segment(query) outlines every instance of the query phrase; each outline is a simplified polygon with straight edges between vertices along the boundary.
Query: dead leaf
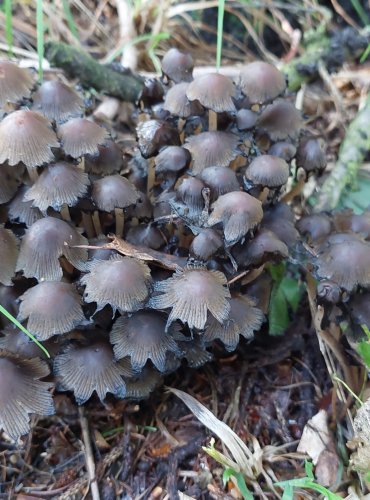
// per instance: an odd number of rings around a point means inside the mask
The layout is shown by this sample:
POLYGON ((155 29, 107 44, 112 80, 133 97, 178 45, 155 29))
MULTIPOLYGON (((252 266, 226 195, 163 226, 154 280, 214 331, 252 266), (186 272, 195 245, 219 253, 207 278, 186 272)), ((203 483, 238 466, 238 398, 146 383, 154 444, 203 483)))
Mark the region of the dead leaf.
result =
POLYGON ((321 410, 309 420, 304 428, 301 439, 297 448, 298 452, 306 453, 312 460, 314 465, 316 465, 321 453, 331 447, 332 442, 332 438, 328 428, 327 419, 327 413, 325 410, 321 410))
POLYGON ((358 444, 357 450, 351 456, 350 463, 354 469, 364 473, 368 472, 370 469, 370 397, 358 410, 353 422, 354 432, 354 437, 351 442, 352 446, 354 443, 358 444))

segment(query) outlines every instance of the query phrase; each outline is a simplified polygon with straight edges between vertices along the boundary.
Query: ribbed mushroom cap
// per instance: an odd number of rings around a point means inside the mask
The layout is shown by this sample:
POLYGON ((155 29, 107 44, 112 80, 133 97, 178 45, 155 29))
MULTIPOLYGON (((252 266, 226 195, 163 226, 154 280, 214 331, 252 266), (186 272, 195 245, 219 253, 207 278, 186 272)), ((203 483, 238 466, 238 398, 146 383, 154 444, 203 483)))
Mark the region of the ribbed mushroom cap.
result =
POLYGON ((258 115, 258 114, 248 109, 241 109, 236 113, 236 118, 237 128, 242 131, 252 129, 255 125, 257 121, 258 115))
POLYGON ((366 288, 370 286, 370 244, 355 235, 339 233, 328 237, 319 248, 317 257, 315 261, 318 277, 331 280, 342 288, 350 292, 359 285, 366 288))
POLYGON ((179 345, 183 352, 183 357, 187 362, 188 366, 192 368, 198 368, 209 362, 213 360, 213 356, 211 352, 207 351, 206 348, 203 335, 199 338, 194 338, 189 341, 182 342, 178 342, 179 345))
POLYGON ((188 150, 180 146, 168 146, 160 151, 158 155, 155 159, 155 168, 157 173, 168 172, 179 173, 190 165, 191 158, 190 154, 188 150))
POLYGON ((130 257, 123 257, 116 255, 107 261, 101 261, 95 260, 88 264, 88 267, 90 272, 81 278, 81 283, 86 286, 84 297, 86 303, 96 302, 99 310, 108 305, 112 306, 113 311, 119 310, 121 312, 132 312, 142 308, 148 297, 151 280, 150 271, 149 267, 143 262, 130 257))
POLYGON ((246 294, 255 301, 256 306, 267 316, 270 304, 270 299, 272 291, 273 285, 273 281, 271 275, 267 271, 263 271, 256 279, 247 285, 246 290, 246 294))
POLYGON ((18 221, 19 223, 23 223, 28 227, 32 226, 35 222, 43 217, 41 211, 37 208, 32 206, 33 201, 25 202, 24 197, 29 189, 29 187, 24 185, 19 188, 17 194, 10 203, 8 209, 8 216, 9 220, 13 222, 18 221))
POLYGON ((46 116, 49 120, 53 120, 57 122, 62 122, 73 116, 80 115, 83 108, 83 103, 82 99, 74 89, 63 83, 57 80, 52 80, 48 81, 45 81, 32 96, 33 102, 33 108, 46 116))
POLYGON ((276 156, 281 158, 288 162, 290 162, 294 157, 296 153, 296 147, 292 144, 291 143, 282 141, 283 142, 278 142, 272 145, 268 151, 268 155, 276 156))
POLYGON ((83 118, 74 118, 57 127, 57 133, 62 145, 64 152, 74 158, 80 157, 86 154, 93 154, 99 154, 98 145, 104 144, 108 137, 108 134, 106 130, 90 120, 83 118))
POLYGON ((227 77, 219 73, 210 73, 196 77, 189 85, 186 91, 187 98, 191 101, 199 101, 201 105, 216 112, 232 112, 236 111, 233 99, 236 90, 231 80, 227 77))
POLYGON ((58 281, 62 279, 63 274, 59 259, 63 255, 76 269, 83 270, 87 257, 87 250, 80 248, 72 248, 76 245, 88 245, 88 240, 66 222, 62 220, 50 217, 46 217, 35 222, 26 232, 22 240, 16 270, 23 271, 24 276, 30 278, 34 277, 39 281, 58 281))
POLYGON ((334 225, 337 231, 344 232, 351 231, 358 234, 362 235, 366 239, 370 239, 370 210, 366 211, 361 214, 354 214, 353 211, 348 209, 337 213, 334 216, 334 225))
POLYGON ((262 155, 253 159, 249 165, 245 173, 246 178, 254 184, 253 185, 271 188, 278 188, 284 185, 288 181, 289 175, 289 166, 286 161, 279 157, 268 155, 262 155))
POLYGON ((89 179, 88 175, 74 165, 64 162, 57 162, 46 167, 33 185, 27 191, 24 196, 24 202, 32 201, 32 206, 37 208, 45 215, 48 208, 51 207, 56 211, 60 211, 63 205, 71 207, 77 204, 78 200, 84 196, 87 192, 89 184, 89 179))
POLYGON ((139 194, 134 185, 125 178, 118 174, 97 179, 93 183, 91 196, 94 203, 98 208, 100 210, 108 212, 112 212, 116 208, 125 208, 136 203, 139 198, 139 194))
POLYGON ((188 82, 192 80, 192 74, 194 66, 194 62, 192 56, 188 53, 183 52, 176 48, 172 48, 167 51, 162 60, 162 71, 165 76, 169 79, 176 83, 183 82, 188 82))
POLYGON ((162 378, 159 372, 154 368, 149 366, 145 366, 141 373, 134 377, 126 380, 126 398, 136 400, 146 399, 150 394, 161 382, 162 378))
POLYGON ((35 336, 39 340, 43 341, 53 336, 69 332, 86 320, 82 310, 82 301, 80 296, 72 284, 63 282, 47 282, 45 281, 27 290, 20 298, 21 303, 19 309, 18 320, 22 322, 28 318, 27 327, 35 336))
POLYGON ((126 361, 119 362, 115 361, 112 347, 107 340, 98 336, 93 331, 88 334, 91 336, 91 341, 79 345, 69 344, 62 353, 55 357, 54 366, 54 373, 58 381, 58 389, 65 391, 73 391, 77 404, 81 405, 87 401, 95 391, 102 402, 108 392, 112 393, 119 398, 124 398, 126 395, 126 386, 122 376, 132 376, 132 371, 129 365, 126 361))
POLYGON ((350 300, 348 307, 352 321, 359 325, 365 325, 370 329, 370 292, 366 292, 361 294, 355 294, 350 300))
POLYGON ((204 229, 197 235, 196 235, 191 244, 189 250, 190 254, 200 260, 206 261, 220 249, 223 245, 223 241, 221 237, 218 232, 212 229, 204 229))
POLYGON ((0 176, 1 180, 0 187, 0 204, 7 203, 13 197, 17 190, 20 181, 14 174, 14 168, 10 167, 6 165, 0 165, 0 176))
POLYGON ((11 230, 7 229, 0 225, 0 258, 1 262, 0 269, 0 283, 7 286, 12 286, 12 278, 14 277, 18 253, 18 243, 16 237, 11 230))
POLYGON ((120 147, 112 140, 107 140, 104 145, 98 145, 98 155, 85 155, 85 171, 89 173, 100 175, 111 175, 120 172, 124 166, 125 162, 123 157, 123 153, 120 147))
POLYGON ((139 198, 135 205, 130 206, 126 210, 127 217, 137 218, 139 220, 150 220, 153 215, 153 206, 149 198, 144 192, 138 191, 139 198))
POLYGON ((310 215, 304 216, 297 222, 296 226, 301 235, 308 235, 310 242, 317 242, 321 239, 330 234, 332 230, 332 226, 330 218, 324 214, 314 214, 310 215))
POLYGON ((245 244, 235 256, 238 265, 259 267, 261 265, 266 262, 278 262, 288 258, 289 252, 287 245, 278 238, 275 233, 267 229, 260 229, 253 239, 245 244))
POLYGON ((188 88, 190 84, 185 82, 174 85, 168 90, 165 97, 163 108, 169 112, 173 115, 183 118, 187 118, 191 116, 199 116, 204 113, 204 109, 199 101, 189 101, 189 100, 186 94, 188 88))
POLYGON ((227 167, 215 166, 204 168, 204 170, 198 175, 211 190, 211 198, 214 202, 219 196, 227 193, 233 191, 238 191, 240 187, 235 172, 231 169, 227 167))
POLYGON ((247 339, 252 339, 255 331, 259 330, 263 321, 264 316, 261 310, 257 308, 255 303, 249 296, 240 296, 229 299, 230 307, 229 317, 225 323, 221 324, 213 318, 211 318, 204 333, 203 338, 205 342, 211 342, 219 338, 223 343, 228 351, 234 351, 238 344, 240 335, 247 339))
POLYGON ((166 315, 156 311, 139 311, 128 317, 124 316, 119 317, 114 324, 110 337, 110 341, 114 346, 114 353, 116 358, 120 359, 130 355, 132 366, 134 370, 141 370, 149 359, 153 362, 154 366, 162 373, 165 369, 166 354, 168 351, 180 356, 181 352, 174 338, 174 327, 171 328, 166 331, 166 315))
POLYGON ((2 108, 6 102, 15 102, 24 97, 28 97, 33 84, 33 79, 28 71, 19 67, 14 63, 7 61, 0 61, 0 108, 2 108))
POLYGON ((189 267, 180 271, 176 271, 173 276, 163 281, 155 282, 154 290, 162 294, 151 297, 150 306, 156 309, 162 309, 171 308, 167 323, 168 326, 174 321, 179 320, 187 324, 191 328, 196 328, 202 330, 206 324, 208 310, 219 322, 223 322, 228 316, 230 306, 227 300, 230 296, 225 275, 218 271, 209 271, 203 268, 195 268, 189 267))
POLYGON ((297 241, 299 234, 295 226, 295 218, 291 208, 287 204, 280 202, 265 210, 262 223, 262 227, 268 229, 276 234, 278 238, 282 241, 289 247, 293 246, 297 241))
POLYGON ((236 191, 221 195, 212 205, 213 210, 208 221, 209 226, 213 226, 219 223, 223 224, 225 240, 228 246, 232 245, 244 237, 248 232, 254 228, 261 222, 263 215, 262 204, 259 200, 244 192, 236 191))
POLYGON ((28 167, 36 167, 53 160, 54 158, 51 147, 59 147, 56 135, 51 128, 48 120, 40 114, 36 112, 27 110, 18 110, 7 115, 0 123, 0 164, 8 161, 9 166, 15 165, 21 162, 28 167))
POLYGON ((206 168, 212 166, 219 166, 228 167, 240 152, 237 147, 239 142, 239 137, 231 133, 219 131, 207 131, 187 138, 184 147, 190 151, 193 160, 192 167, 192 172, 196 175, 206 168))
POLYGON ((25 358, 31 358, 40 357, 46 359, 46 355, 37 345, 34 341, 33 341, 25 334, 19 329, 13 325, 7 325, 2 332, 4 336, 0 338, 0 350, 4 350, 18 355, 25 358))
POLYGON ((261 104, 274 99, 285 91, 286 85, 284 74, 280 72, 277 68, 270 64, 262 61, 255 61, 244 66, 241 71, 237 80, 237 84, 252 104, 261 104))
POLYGON ((266 132, 273 141, 282 140, 288 138, 296 138, 300 131, 302 124, 302 120, 300 112, 290 102, 280 99, 269 105, 264 109, 258 118, 256 125, 257 127, 266 132))
POLYGON ((323 140, 318 138, 310 137, 303 137, 300 141, 297 151, 296 158, 297 166, 302 168, 308 173, 314 171, 322 171, 326 167, 327 163, 325 152, 325 148, 323 140))
POLYGON ((149 158, 156 155, 164 146, 175 145, 181 146, 179 134, 177 129, 173 127, 170 123, 157 120, 147 120, 149 121, 144 121, 138 124, 137 129, 138 146, 143 157, 145 158, 149 158))
POLYGON ((202 193, 203 190, 206 186, 201 180, 194 177, 187 177, 189 178, 184 178, 177 188, 176 190, 177 198, 181 200, 192 212, 201 212, 204 207, 204 201, 202 193))
POLYGON ((3 350, 0 353, 0 426, 12 439, 16 440, 21 436, 28 433, 30 429, 29 424, 29 414, 36 414, 44 416, 52 415, 54 411, 52 396, 49 390, 53 384, 47 382, 43 382, 38 379, 46 377, 49 373, 49 369, 47 363, 38 358, 26 359, 3 350))
POLYGON ((132 226, 127 233, 126 237, 126 241, 134 245, 139 246, 143 246, 151 248, 156 250, 165 244, 165 240, 162 232, 155 225, 143 223, 136 226, 132 226))

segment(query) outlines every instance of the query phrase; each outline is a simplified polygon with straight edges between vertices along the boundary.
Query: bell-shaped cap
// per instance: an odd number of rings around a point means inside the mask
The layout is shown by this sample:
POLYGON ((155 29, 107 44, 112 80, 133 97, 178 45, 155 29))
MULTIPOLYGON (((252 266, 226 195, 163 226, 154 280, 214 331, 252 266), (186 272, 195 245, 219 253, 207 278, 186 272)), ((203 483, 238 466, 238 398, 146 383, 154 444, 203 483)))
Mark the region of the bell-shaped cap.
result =
POLYGON ((162 378, 159 372, 153 367, 146 365, 141 373, 133 377, 126 380, 126 398, 129 399, 138 400, 147 399, 152 391, 161 384, 162 378))
POLYGON ((330 218, 325 214, 314 214, 303 216, 296 224, 296 226, 301 235, 308 236, 310 242, 317 242, 331 233, 332 229, 332 224, 330 218))
POLYGON ((261 61, 255 61, 243 67, 237 80, 237 85, 248 98, 251 104, 261 104, 274 99, 284 92, 286 88, 286 83, 284 75, 274 65, 261 61))
POLYGON ((296 156, 296 160, 297 166, 304 169, 307 174, 316 171, 320 172, 324 170, 327 164, 324 141, 322 139, 313 137, 304 137, 300 140, 296 156))
POLYGON ((226 76, 219 73, 209 73, 196 77, 189 85, 186 91, 187 98, 191 101, 199 101, 202 106, 216 112, 235 112, 236 110, 233 100, 236 90, 232 81, 226 76))
POLYGON ((247 235, 249 231, 254 229, 261 221, 263 216, 262 204, 259 200, 244 192, 236 191, 221 195, 212 206, 213 210, 208 221, 208 226, 213 226, 219 223, 223 224, 225 242, 229 247, 247 235))
POLYGON ((214 201, 221 195, 234 191, 238 191, 240 187, 237 177, 234 171, 227 167, 215 166, 205 168, 199 175, 199 178, 210 188, 211 192, 211 200, 214 201))
POLYGON ((143 308, 149 294, 149 289, 151 282, 150 268, 143 262, 130 257, 122 257, 117 255, 106 261, 101 261, 95 260, 88 264, 89 273, 81 278, 81 283, 86 286, 84 297, 86 303, 96 302, 99 310, 108 305, 112 306, 113 311, 119 310, 121 313, 126 312, 133 312, 143 308))
POLYGON ((181 200, 191 213, 197 212, 201 212, 204 207, 204 199, 202 194, 203 190, 206 186, 200 179, 193 177, 187 177, 189 178, 184 178, 178 186, 176 190, 177 199, 181 200))
POLYGON ((206 261, 216 253, 219 249, 223 247, 223 242, 222 238, 216 230, 207 228, 201 231, 198 235, 196 235, 191 244, 189 249, 190 255, 194 256, 197 260, 206 261))
POLYGON ((249 165, 245 173, 245 177, 256 186, 268 187, 269 189, 278 188, 285 185, 289 177, 289 166, 286 161, 279 157, 268 155, 260 155, 253 159, 249 165))
POLYGON ((23 199, 25 202, 32 201, 32 206, 37 208, 45 215, 48 208, 51 207, 56 211, 60 212, 63 205, 71 207, 77 204, 78 200, 83 197, 87 193, 89 184, 89 179, 88 175, 74 165, 66 162, 57 162, 46 167, 36 181, 26 192, 23 199))
POLYGON ((85 156, 85 170, 86 172, 98 175, 110 175, 118 173, 122 170, 125 165, 125 162, 121 148, 113 140, 107 140, 104 145, 98 145, 98 154, 85 156))
MULTIPOLYGON (((46 355, 33 340, 32 340, 23 332, 12 324, 5 327, 2 331, 3 335, 0 339, 0 350, 4 350, 18 355, 24 358, 33 358, 40 357, 44 359, 48 359, 46 355)), ((43 344, 50 353, 50 347, 47 342, 43 344)))
POLYGON ((16 440, 21 436, 28 433, 30 430, 29 420, 30 420, 29 414, 36 414, 42 416, 48 416, 54 414, 54 409, 52 396, 49 390, 53 385, 49 382, 43 382, 39 380, 49 375, 49 369, 47 363, 38 358, 27 359, 3 350, 0 353, 0 426, 12 439, 16 440))
POLYGON ((259 267, 266 262, 279 262, 288 258, 289 252, 287 245, 277 237, 275 233, 267 229, 261 228, 251 241, 246 243, 235 254, 235 258, 238 265, 244 266, 259 267))
POLYGON ((290 206, 282 202, 279 202, 265 210, 262 223, 262 227, 266 228, 275 233, 278 238, 282 241, 290 248, 298 241, 299 234, 295 226, 295 216, 290 206))
POLYGON ((170 48, 165 54, 162 60, 162 72, 167 78, 175 83, 184 82, 190 82, 192 79, 192 74, 194 66, 194 62, 192 56, 188 53, 181 51, 176 48, 170 48))
POLYGON ((163 109, 167 111, 173 115, 182 118, 188 118, 191 116, 200 116, 204 113, 204 109, 201 105, 199 101, 190 101, 187 96, 186 92, 190 84, 185 82, 179 83, 170 88, 167 92, 164 100, 163 109))
POLYGON ((126 360, 119 362, 115 361, 112 347, 107 340, 100 335, 97 335, 92 331, 88 333, 92 340, 77 344, 69 344, 64 351, 56 356, 54 362, 54 373, 57 378, 59 390, 68 391, 72 391, 77 402, 80 405, 86 402, 92 395, 95 391, 102 402, 108 392, 113 394, 120 399, 126 397, 126 386, 122 376, 132 376, 132 370, 126 360))
POLYGON ((77 245, 88 245, 88 240, 66 222, 62 220, 51 217, 46 217, 35 222, 26 232, 22 240, 16 270, 23 271, 24 276, 28 278, 35 278, 39 281, 60 281, 63 275, 62 269, 59 259, 62 256, 77 269, 83 270, 87 257, 87 250, 82 248, 73 248, 77 245))
POLYGON ((207 131, 187 138, 184 147, 190 151, 192 158, 192 170, 195 175, 199 174, 203 170, 208 167, 215 166, 219 166, 228 167, 231 162, 236 158, 240 152, 238 149, 239 139, 237 135, 228 132, 216 131, 207 131))
POLYGON ((24 197, 26 196, 27 192, 30 188, 25 185, 19 188, 17 193, 15 197, 10 201, 8 208, 8 217, 10 221, 15 222, 23 223, 28 227, 32 226, 35 222, 43 217, 41 212, 38 208, 32 207, 33 201, 24 201, 24 197))
POLYGON ((279 157, 283 159, 287 162, 290 162, 294 157, 296 153, 296 147, 292 144, 290 142, 280 141, 272 145, 268 151, 269 156, 270 155, 279 157))
POLYGON ((18 242, 16 237, 10 229, 6 229, 0 224, 0 257, 1 261, 0 270, 0 283, 7 286, 12 286, 12 278, 14 277, 18 253, 18 242))
POLYGON ((237 128, 241 131, 250 130, 254 127, 256 123, 258 118, 258 114, 248 109, 239 109, 236 115, 236 120, 237 128))
POLYGON ((140 311, 128 316, 120 316, 114 324, 110 336, 110 340, 114 347, 115 358, 119 359, 129 356, 134 370, 140 371, 147 362, 149 358, 160 372, 165 371, 166 352, 172 352, 179 356, 181 355, 181 351, 178 346, 174 337, 175 330, 173 326, 166 330, 166 315, 157 311, 140 311))
POLYGON ((98 208, 100 210, 107 212, 112 212, 116 208, 125 208, 136 203, 140 196, 134 185, 128 180, 120 175, 116 174, 97 179, 93 183, 91 196, 94 203, 98 208))
POLYGON ((14 168, 10 167, 6 165, 0 165, 0 175, 1 179, 0 188, 0 205, 8 202, 12 199, 16 192, 20 181, 16 175, 15 176, 14 168))
POLYGON ((63 282, 48 282, 44 281, 29 289, 20 297, 21 304, 19 309, 18 320, 22 322, 27 319, 27 329, 32 332, 38 340, 44 341, 53 336, 69 332, 85 321, 85 317, 82 310, 82 301, 80 296, 72 284, 63 282))
POLYGON ((40 112, 50 120, 58 122, 62 122, 73 116, 80 115, 83 109, 83 103, 82 99, 74 89, 64 83, 57 80, 50 80, 42 83, 32 97, 33 101, 33 109, 40 112))
POLYGON ((24 97, 28 97, 33 86, 33 80, 30 73, 25 69, 19 67, 15 64, 9 61, 4 61, 0 61, 0 108, 3 108, 7 102, 16 102, 24 97))
POLYGON ((36 112, 28 110, 17 110, 7 115, 0 123, 0 164, 7 161, 10 166, 15 165, 21 162, 28 167, 33 168, 52 161, 54 158, 51 147, 59 147, 56 135, 52 129, 48 120, 43 116, 36 112))
POLYGON ((254 301, 249 296, 239 296, 229 299, 230 305, 230 311, 228 319, 222 324, 211 318, 204 333, 203 338, 205 342, 211 342, 217 339, 221 340, 228 351, 234 351, 238 344, 240 335, 247 339, 252 339, 255 331, 259 330, 263 321, 264 316, 261 310, 257 308, 254 301))
POLYGON ((188 150, 180 146, 169 146, 162 149, 158 155, 155 159, 155 169, 157 173, 173 172, 177 174, 189 166, 191 159, 190 154, 188 150))
POLYGON ((131 227, 128 231, 126 237, 126 241, 136 246, 142 246, 151 248, 157 250, 165 244, 166 242, 163 234, 158 227, 152 224, 143 223, 131 227))
POLYGON ((170 123, 158 120, 149 120, 138 123, 137 130, 138 146, 143 157, 146 159, 156 155, 164 146, 175 145, 181 146, 180 136, 177 129, 173 126, 170 123))
POLYGON ((150 301, 151 308, 160 309, 164 309, 171 308, 167 323, 169 325, 174 321, 179 320, 189 326, 189 328, 196 328, 201 330, 205 327, 208 312, 220 322, 222 322, 227 319, 230 307, 227 300, 230 296, 225 275, 218 271, 210 271, 204 268, 188 267, 180 271, 176 271, 174 275, 166 280, 155 283, 154 290, 161 293, 152 297, 150 301))
POLYGON ((85 118, 74 118, 57 127, 57 133, 62 145, 64 152, 74 158, 80 157, 86 154, 98 154, 99 152, 98 146, 102 144, 107 140, 108 136, 106 129, 85 118))
POLYGON ((317 274, 319 278, 331 280, 350 293, 358 286, 366 288, 370 287, 370 243, 353 234, 345 234, 339 233, 327 237, 318 249, 317 256, 314 262, 317 267, 317 274))
POLYGON ((298 137, 302 124, 302 120, 301 115, 298 109, 296 109, 294 105, 287 101, 280 99, 269 105, 265 108, 259 116, 255 126, 267 133, 271 140, 277 141, 289 138, 295 139, 294 138, 298 137))

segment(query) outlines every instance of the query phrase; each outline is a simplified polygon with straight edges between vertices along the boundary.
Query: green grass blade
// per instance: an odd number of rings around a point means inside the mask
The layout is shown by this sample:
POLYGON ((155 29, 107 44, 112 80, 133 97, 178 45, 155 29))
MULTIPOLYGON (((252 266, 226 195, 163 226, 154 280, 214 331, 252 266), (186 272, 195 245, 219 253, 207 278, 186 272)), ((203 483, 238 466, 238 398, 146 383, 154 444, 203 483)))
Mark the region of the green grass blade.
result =
POLYGON ((0 312, 24 333, 44 352, 49 359, 50 355, 46 348, 24 327, 21 323, 2 306, 0 304, 0 312))
POLYGON ((368 57, 370 53, 370 44, 368 44, 367 48, 365 50, 362 55, 360 59, 360 62, 361 64, 365 62, 368 57))
POLYGON ((77 27, 74 21, 73 15, 68 0, 62 0, 62 3, 65 17, 67 21, 69 28, 69 29, 73 36, 77 39, 79 38, 77 27))
POLYGON ((218 72, 222 64, 221 63, 222 48, 223 36, 224 13, 225 7, 225 0, 218 0, 218 12, 217 35, 217 43, 216 64, 216 68, 218 72))
POLYGON ((4 1, 5 23, 5 34, 6 42, 8 46, 9 55, 11 56, 13 52, 13 41, 12 20, 12 0, 6 0, 4 1))
POLYGON ((353 7, 356 12, 361 20, 363 21, 364 26, 369 26, 370 24, 370 20, 365 10, 359 1, 360 0, 350 0, 353 7))
POLYGON ((37 46, 38 60, 39 64, 38 71, 39 79, 42 80, 43 76, 43 68, 42 66, 44 54, 44 33, 43 10, 43 0, 37 0, 36 5, 36 17, 37 39, 37 46))

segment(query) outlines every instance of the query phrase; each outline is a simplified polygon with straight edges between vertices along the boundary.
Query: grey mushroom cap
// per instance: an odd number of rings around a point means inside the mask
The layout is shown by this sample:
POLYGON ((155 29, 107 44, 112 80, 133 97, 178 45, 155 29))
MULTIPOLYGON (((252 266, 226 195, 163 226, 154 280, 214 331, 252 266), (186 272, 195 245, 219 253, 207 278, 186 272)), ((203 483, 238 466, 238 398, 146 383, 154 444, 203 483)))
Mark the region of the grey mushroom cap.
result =
POLYGON ((303 137, 300 141, 299 145, 297 150, 296 159, 297 166, 302 168, 308 173, 316 170, 321 171, 326 167, 327 161, 325 151, 325 145, 323 140, 319 138, 311 137, 303 137))
POLYGON ((169 112, 173 115, 182 118, 188 118, 192 116, 199 116, 204 113, 204 109, 201 104, 197 101, 190 101, 186 94, 188 88, 190 84, 185 82, 179 83, 170 88, 167 92, 164 100, 163 109, 169 112))
POLYGON ((35 222, 43 217, 43 215, 39 209, 35 207, 32 207, 33 201, 24 201, 24 197, 29 189, 29 186, 24 185, 19 188, 17 193, 15 197, 10 201, 8 208, 8 217, 10 221, 15 222, 23 223, 28 227, 32 226, 35 222))
POLYGON ((189 166, 191 159, 190 154, 188 150, 180 146, 168 146, 160 151, 160 153, 156 156, 155 161, 155 166, 156 172, 160 173, 171 172, 178 173, 189 166))
POLYGON ((192 80, 192 74, 194 66, 194 62, 192 56, 188 53, 181 51, 176 48, 172 48, 167 51, 162 60, 162 73, 175 83, 184 82, 182 81, 188 82, 192 80))
POLYGON ((85 118, 73 118, 58 127, 57 132, 58 136, 60 139, 64 152, 74 158, 78 158, 86 154, 98 154, 99 152, 98 146, 106 142, 109 133, 106 130, 95 123, 85 118))
POLYGON ((0 273, 0 282, 4 285, 9 286, 13 285, 12 280, 15 274, 16 265, 18 253, 18 241, 16 237, 11 230, 7 229, 0 225, 0 256, 1 260, 0 273))
POLYGON ((231 80, 227 77, 219 73, 210 73, 196 77, 189 85, 186 91, 187 98, 191 101, 199 101, 202 106, 216 112, 235 112, 236 110, 233 100, 236 94, 236 90, 231 80))
POLYGON ((200 179, 210 188, 211 192, 211 198, 214 202, 219 196, 230 192, 239 190, 239 183, 237 177, 235 173, 231 168, 218 166, 214 166, 205 168, 199 175, 200 179))
POLYGON ((245 175, 247 179, 256 185, 272 189, 281 187, 288 181, 289 175, 289 166, 286 161, 279 157, 268 155, 260 155, 252 160, 247 169, 245 175))
POLYGON ((255 61, 248 64, 242 68, 236 83, 252 104, 261 104, 273 100, 285 91, 286 87, 286 83, 284 75, 274 66, 268 63, 261 61, 255 61))
POLYGON ((203 261, 206 261, 220 249, 223 247, 223 241, 221 237, 218 232, 213 229, 206 228, 202 230, 199 234, 195 236, 190 246, 189 251, 191 255, 203 261))
POLYGON ((92 185, 92 192, 91 196, 94 203, 101 211, 112 212, 116 208, 125 208, 136 203, 140 196, 134 185, 128 180, 120 175, 116 174, 115 175, 107 176, 101 178, 94 181, 92 185))
POLYGON ((21 183, 17 176, 14 175, 14 169, 6 164, 4 165, 0 165, 0 174, 1 178, 0 189, 0 205, 9 202, 13 197, 17 191, 18 185, 21 183))
POLYGON ((123 155, 123 152, 118 144, 109 139, 102 145, 98 145, 98 154, 90 155, 85 155, 85 171, 89 173, 100 175, 110 175, 118 173, 123 169, 125 162, 123 155))
POLYGON ((298 137, 302 124, 301 113, 290 102, 280 99, 269 105, 265 108, 259 116, 255 126, 267 133, 271 140, 277 141, 289 138, 294 139, 298 137))
POLYGON ((3 108, 7 102, 16 102, 22 98, 29 96, 34 83, 30 73, 25 69, 19 67, 15 64, 9 61, 4 61, 0 61, 0 108, 3 108))
POLYGON ((64 83, 57 80, 52 80, 48 81, 45 81, 32 96, 33 102, 33 108, 46 116, 49 120, 53 120, 57 122, 62 122, 73 116, 80 115, 83 108, 83 103, 82 99, 74 89, 64 83))

